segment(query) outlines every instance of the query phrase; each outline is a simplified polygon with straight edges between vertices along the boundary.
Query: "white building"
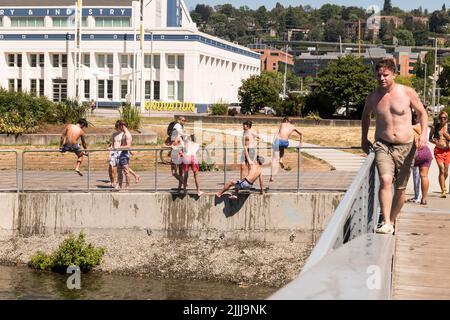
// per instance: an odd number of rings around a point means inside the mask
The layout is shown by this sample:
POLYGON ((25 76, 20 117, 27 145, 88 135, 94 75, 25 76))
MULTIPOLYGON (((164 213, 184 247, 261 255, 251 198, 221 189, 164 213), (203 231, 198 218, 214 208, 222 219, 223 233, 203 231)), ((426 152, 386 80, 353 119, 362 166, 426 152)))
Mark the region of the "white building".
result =
POLYGON ((231 103, 238 101, 237 93, 242 80, 260 72, 260 55, 242 46, 199 32, 182 0, 143 0, 143 23, 144 40, 142 52, 140 37, 141 1, 121 0, 82 0, 82 10, 77 10, 77 0, 0 0, 0 86, 14 90, 28 91, 37 95, 44 95, 55 101, 77 96, 83 101, 96 100, 99 106, 117 106, 126 101, 135 102, 139 106, 141 101, 158 101, 170 109, 181 105, 165 103, 181 102, 191 106, 195 105, 198 111, 204 111, 206 106, 221 101, 231 103), (75 41, 80 35, 82 40, 75 41))

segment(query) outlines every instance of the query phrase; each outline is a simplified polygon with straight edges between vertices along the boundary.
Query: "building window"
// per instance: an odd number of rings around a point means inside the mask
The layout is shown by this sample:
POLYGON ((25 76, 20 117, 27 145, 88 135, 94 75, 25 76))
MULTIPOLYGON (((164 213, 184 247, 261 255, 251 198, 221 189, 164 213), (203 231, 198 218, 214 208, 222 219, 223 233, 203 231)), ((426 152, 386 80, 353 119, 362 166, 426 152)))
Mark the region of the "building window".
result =
POLYGON ((126 99, 126 97, 128 93, 128 80, 122 80, 120 81, 121 87, 121 99, 126 99))
POLYGON ((184 101, 184 82, 182 81, 178 81, 177 84, 177 100, 180 101, 184 101))
POLYGON ((168 100, 175 100, 175 82, 173 81, 168 81, 168 90, 167 92, 168 100))
POLYGON ((8 79, 8 90, 11 91, 15 91, 15 79, 8 79))
POLYGON ((90 67, 90 55, 88 52, 87 54, 83 54, 82 59, 83 60, 82 63, 84 66, 89 67, 90 67))
POLYGON ((90 99, 90 80, 84 80, 84 98, 86 99, 90 99))
POLYGON ((154 68, 156 69, 160 69, 160 55, 158 54, 159 55, 154 55, 153 60, 154 68))
POLYGON ((27 27, 31 28, 44 27, 44 17, 11 17, 11 27, 27 27))
POLYGON ((144 58, 144 67, 148 69, 150 69, 151 65, 151 55, 145 55, 144 58))
POLYGON ((151 86, 150 85, 150 81, 145 81, 145 98, 146 100, 150 100, 151 98, 151 94, 150 90, 151 86))
POLYGON ((174 69, 175 67, 175 56, 173 55, 168 55, 167 63, 167 67, 170 69, 174 69))
POLYGON ((133 55, 121 55, 121 68, 128 68, 132 69, 133 67, 133 61, 134 63, 133 55))
POLYGON ((22 79, 17 79, 17 92, 22 92, 22 79))
POLYGON ((178 55, 177 58, 177 65, 178 69, 182 70, 183 68, 184 70, 184 56, 182 55, 178 55))
MULTIPOLYGON (((75 19, 64 17, 52 17, 52 26, 55 27, 71 27, 75 26, 75 19)), ((83 27, 87 27, 87 17, 82 17, 82 25, 83 27)))
POLYGON ((112 99, 113 97, 113 80, 107 80, 107 95, 108 99, 112 99))
POLYGON ((8 54, 8 66, 11 67, 22 67, 22 54, 8 54))
POLYGON ((44 79, 39 79, 39 94, 40 96, 44 96, 45 94, 44 79))
MULTIPOLYGON (((153 55, 153 67, 156 69, 160 69, 160 56, 159 54, 157 55, 153 55)), ((151 55, 145 55, 144 60, 144 64, 145 68, 149 69, 151 65, 151 55)))
POLYGON ((53 82, 53 100, 54 102, 58 102, 63 101, 67 99, 67 80, 65 79, 54 79, 53 82))
POLYGON ((111 54, 99 54, 97 57, 97 64, 99 68, 105 68, 105 67, 109 68, 113 68, 113 55, 111 54))
POLYGON ((67 68, 67 54, 53 54, 52 57, 52 66, 55 68, 64 67, 62 68, 67 68))
POLYGON ((30 79, 30 93, 32 96, 36 96, 37 92, 37 80, 35 79, 30 79))
POLYGON ((96 17, 95 20, 95 26, 101 28, 123 28, 130 27, 131 25, 130 18, 124 17, 117 18, 115 17, 96 17))
POLYGON ((153 94, 153 99, 156 100, 160 100, 160 81, 154 81, 153 86, 154 91, 153 94))
POLYGON ((37 55, 35 54, 31 54, 30 57, 30 66, 34 68, 37 67, 37 55))
POLYGON ((105 80, 98 80, 98 98, 103 99, 105 98, 105 80))

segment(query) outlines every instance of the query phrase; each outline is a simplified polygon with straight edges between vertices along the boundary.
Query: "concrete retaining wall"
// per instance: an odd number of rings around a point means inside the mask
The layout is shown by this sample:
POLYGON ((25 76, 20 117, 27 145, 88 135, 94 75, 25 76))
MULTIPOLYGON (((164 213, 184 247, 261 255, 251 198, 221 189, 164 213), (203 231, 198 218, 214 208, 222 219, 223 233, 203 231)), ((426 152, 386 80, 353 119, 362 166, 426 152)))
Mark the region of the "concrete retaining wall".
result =
POLYGON ((258 195, 242 194, 238 200, 230 200, 225 197, 219 199, 212 195, 205 195, 200 198, 191 195, 180 197, 166 193, 157 194, 137 193, 27 193, 23 194, 5 193, 0 194, 0 232, 4 233, 26 235, 64 233, 68 231, 77 231, 82 229, 88 232, 145 231, 149 234, 155 233, 170 237, 197 236, 212 238, 223 237, 236 239, 274 241, 300 241, 309 240, 324 229, 330 217, 343 197, 343 193, 329 193, 275 194, 258 195))
MULTIPOLYGON (((12 135, 0 134, 0 145, 59 145, 61 134, 28 134, 16 136, 17 135, 12 135)), ((137 145, 140 144, 151 144, 157 142, 157 135, 154 133, 147 133, 145 134, 133 134, 133 144, 137 145)), ((111 134, 86 134, 86 140, 88 145, 105 143, 111 139, 111 134)))
MULTIPOLYGON (((263 117, 235 116, 209 116, 190 114, 186 114, 188 115, 183 115, 186 119, 188 123, 193 123, 196 121, 201 121, 204 123, 216 123, 223 124, 227 123, 234 124, 242 124, 243 121, 247 120, 251 120, 255 124, 268 124, 279 125, 282 119, 283 118, 277 117, 267 116, 263 117)), ((298 118, 290 118, 291 122, 296 125, 303 126, 315 126, 319 125, 330 126, 357 127, 361 127, 361 120, 348 120, 332 119, 314 120, 310 120, 298 118)), ((375 126, 375 121, 371 121, 371 126, 375 126)), ((175 115, 175 119, 178 117, 175 115)))

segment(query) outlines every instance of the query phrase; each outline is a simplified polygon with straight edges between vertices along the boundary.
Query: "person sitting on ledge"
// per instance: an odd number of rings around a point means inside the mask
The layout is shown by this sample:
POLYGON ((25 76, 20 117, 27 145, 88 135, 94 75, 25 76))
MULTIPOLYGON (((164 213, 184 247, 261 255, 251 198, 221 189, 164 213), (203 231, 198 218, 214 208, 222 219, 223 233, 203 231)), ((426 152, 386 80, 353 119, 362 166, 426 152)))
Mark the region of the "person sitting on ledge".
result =
POLYGON ((264 158, 260 156, 256 156, 256 162, 254 162, 250 159, 247 159, 249 164, 249 173, 244 179, 240 180, 235 180, 231 181, 226 185, 222 191, 215 195, 220 198, 227 190, 234 186, 235 188, 235 194, 229 197, 231 199, 237 199, 238 194, 240 190, 248 190, 252 188, 255 181, 259 179, 260 190, 260 194, 264 194, 263 187, 263 183, 261 173, 261 167, 264 163, 264 158))

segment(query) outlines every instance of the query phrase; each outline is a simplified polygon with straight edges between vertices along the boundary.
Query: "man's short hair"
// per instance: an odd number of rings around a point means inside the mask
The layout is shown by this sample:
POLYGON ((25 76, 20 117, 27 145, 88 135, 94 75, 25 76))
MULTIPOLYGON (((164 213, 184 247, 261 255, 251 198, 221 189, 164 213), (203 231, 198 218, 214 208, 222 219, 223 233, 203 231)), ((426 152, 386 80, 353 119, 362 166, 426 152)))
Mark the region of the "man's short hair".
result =
POLYGON ((86 119, 82 118, 83 119, 79 119, 77 123, 78 124, 83 127, 87 127, 86 128, 88 127, 88 123, 86 119))
POLYGON ((250 128, 252 127, 252 121, 251 120, 247 120, 243 122, 243 125, 245 125, 250 128))
POLYGON ((396 63, 394 59, 383 59, 377 63, 375 68, 377 72, 382 68, 388 69, 389 70, 396 74, 397 70, 396 63))
POLYGON ((122 120, 119 120, 116 122, 116 126, 117 128, 122 127, 128 127, 128 123, 126 121, 122 120))
POLYGON ((284 117, 282 120, 282 123, 290 123, 290 121, 288 117, 284 117))

